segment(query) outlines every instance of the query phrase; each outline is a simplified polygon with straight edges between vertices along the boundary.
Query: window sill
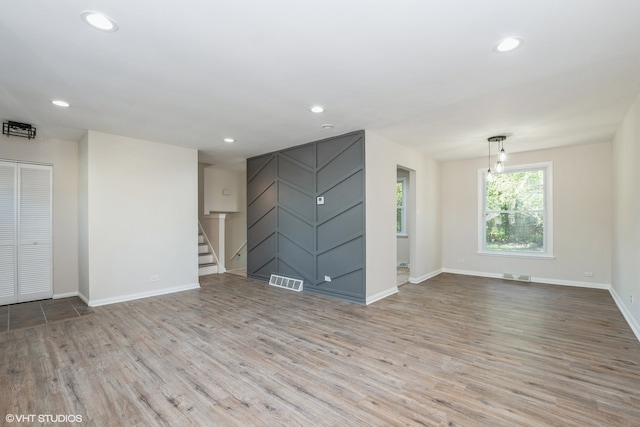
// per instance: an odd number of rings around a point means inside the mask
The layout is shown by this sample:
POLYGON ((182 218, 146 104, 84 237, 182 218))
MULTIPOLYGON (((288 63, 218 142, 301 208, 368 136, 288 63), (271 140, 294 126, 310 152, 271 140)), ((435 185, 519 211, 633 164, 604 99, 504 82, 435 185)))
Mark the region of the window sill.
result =
POLYGON ((555 256, 547 254, 524 253, 510 252, 485 251, 478 251, 477 254, 483 256, 488 256, 507 257, 511 258, 534 259, 551 260, 555 260, 555 256))

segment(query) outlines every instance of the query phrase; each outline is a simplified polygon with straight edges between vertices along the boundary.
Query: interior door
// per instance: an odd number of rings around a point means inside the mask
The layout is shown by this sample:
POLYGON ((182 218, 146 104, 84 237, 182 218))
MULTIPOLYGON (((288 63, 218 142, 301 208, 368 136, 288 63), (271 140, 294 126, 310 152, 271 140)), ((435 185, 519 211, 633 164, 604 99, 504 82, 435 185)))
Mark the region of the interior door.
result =
POLYGON ((17 302, 17 254, 16 250, 17 200, 17 164, 13 163, 0 161, 0 306, 17 302))
POLYGON ((44 165, 19 164, 18 169, 19 189, 18 196, 18 261, 17 265, 18 275, 18 302, 30 301, 40 299, 51 298, 53 293, 52 278, 52 167, 44 165))

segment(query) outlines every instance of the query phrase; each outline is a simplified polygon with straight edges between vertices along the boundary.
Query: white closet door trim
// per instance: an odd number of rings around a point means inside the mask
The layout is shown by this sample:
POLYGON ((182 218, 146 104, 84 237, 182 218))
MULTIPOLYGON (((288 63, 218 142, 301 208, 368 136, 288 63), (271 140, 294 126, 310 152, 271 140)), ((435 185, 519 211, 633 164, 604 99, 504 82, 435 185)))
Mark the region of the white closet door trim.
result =
POLYGON ((17 218, 16 214, 17 210, 17 179, 18 169, 16 163, 0 161, 0 306, 17 302, 17 261, 16 236, 17 232, 16 225, 17 218))

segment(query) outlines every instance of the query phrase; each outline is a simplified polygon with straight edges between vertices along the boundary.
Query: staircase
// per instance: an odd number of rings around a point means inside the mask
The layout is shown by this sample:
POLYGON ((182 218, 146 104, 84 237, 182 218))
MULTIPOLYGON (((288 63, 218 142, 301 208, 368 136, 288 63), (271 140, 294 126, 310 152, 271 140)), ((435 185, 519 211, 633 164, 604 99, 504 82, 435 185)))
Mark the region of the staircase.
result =
POLYGON ((202 230, 199 230, 198 241, 198 252, 199 272, 199 276, 214 274, 218 273, 218 266, 215 255, 211 247, 207 242, 203 233, 202 230))

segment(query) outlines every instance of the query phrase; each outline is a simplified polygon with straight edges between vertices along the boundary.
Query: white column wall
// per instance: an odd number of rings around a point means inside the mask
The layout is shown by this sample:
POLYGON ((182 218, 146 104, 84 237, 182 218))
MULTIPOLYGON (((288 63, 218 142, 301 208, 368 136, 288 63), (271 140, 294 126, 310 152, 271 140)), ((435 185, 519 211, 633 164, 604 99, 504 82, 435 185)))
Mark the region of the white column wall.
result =
POLYGON ((640 183, 640 95, 627 114, 615 136, 613 145, 614 159, 614 173, 613 268, 612 293, 618 305, 640 341, 640 183))
POLYGON ((83 165, 81 169, 87 176, 87 183, 81 187, 87 194, 86 230, 81 231, 88 254, 81 269, 88 277, 88 284, 83 284, 83 290, 88 289, 89 295, 84 295, 91 305, 98 305, 199 287, 197 244, 198 170, 196 150, 97 132, 89 131, 85 149, 81 149, 83 165))
POLYGON ((410 244, 411 272, 410 282, 417 283, 439 273, 442 261, 441 249, 440 164, 430 158, 369 131, 365 131, 365 146, 366 176, 365 180, 366 208, 366 289, 367 304, 373 302, 396 291, 396 211, 395 188, 398 166, 411 170, 410 175, 411 184, 409 194, 411 207, 413 214, 408 215, 412 238, 410 244))

